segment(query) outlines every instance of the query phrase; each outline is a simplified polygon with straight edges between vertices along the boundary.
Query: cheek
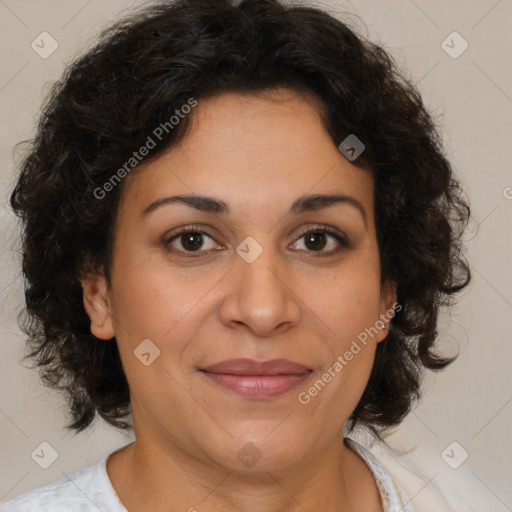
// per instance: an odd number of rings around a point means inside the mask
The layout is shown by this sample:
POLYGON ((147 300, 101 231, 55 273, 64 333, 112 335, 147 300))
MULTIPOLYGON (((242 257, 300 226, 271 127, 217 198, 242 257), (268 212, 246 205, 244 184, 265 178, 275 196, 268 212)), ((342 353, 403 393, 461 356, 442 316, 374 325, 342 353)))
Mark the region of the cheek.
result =
POLYGON ((164 263, 146 252, 139 257, 135 254, 130 257, 125 254, 120 254, 114 266, 115 270, 112 277, 112 311, 119 324, 134 337, 158 340, 163 345, 175 329, 182 330, 184 325, 201 310, 201 302, 218 280, 218 276, 203 272, 200 277, 192 273, 184 274, 183 270, 164 263))
MULTIPOLYGON (((326 416, 336 430, 339 418, 347 419, 359 402, 369 379, 373 365, 377 343, 375 337, 377 332, 375 326, 376 318, 372 311, 377 309, 377 302, 373 295, 373 288, 369 287, 366 298, 361 297, 351 300, 349 295, 340 293, 335 295, 339 307, 331 309, 330 301, 325 302, 325 314, 319 314, 329 326, 328 334, 322 336, 323 348, 322 367, 317 369, 317 378, 299 399, 301 404, 307 403, 312 415, 326 416), (334 417, 331 411, 337 411, 338 416, 334 417)), ((323 304, 318 304, 319 312, 323 304)), ((343 291, 350 291, 346 287, 343 291)))
POLYGON ((324 389, 319 385, 323 397, 313 407, 333 407, 343 411, 348 415, 357 405, 369 379, 374 360, 376 345, 376 337, 379 332, 378 325, 380 306, 380 278, 378 260, 375 254, 366 253, 362 258, 352 260, 351 265, 338 268, 331 276, 327 276, 323 279, 314 281, 314 286, 310 287, 306 302, 314 313, 315 322, 321 325, 324 353, 323 362, 324 366, 318 374, 328 382, 324 389))
POLYGON ((185 276, 182 271, 160 264, 152 264, 147 257, 139 260, 119 257, 112 278, 112 310, 117 341, 123 366, 133 394, 148 396, 154 394, 157 388, 159 394, 164 386, 170 394, 167 398, 170 402, 179 399, 173 396, 174 391, 179 394, 180 388, 173 376, 181 382, 191 367, 190 360, 195 361, 193 354, 196 346, 193 342, 200 327, 205 324, 206 318, 212 311, 211 292, 222 277, 222 273, 214 272, 208 273, 202 272, 201 276, 185 276), (150 366, 144 366, 142 354, 149 352, 150 366))
POLYGON ((375 336, 375 329, 371 329, 379 318, 381 289, 378 263, 373 258, 366 263, 362 260, 338 269, 330 275, 326 275, 321 279, 309 283, 303 282, 304 290, 309 287, 306 302, 324 325, 332 347, 336 347, 337 351, 344 350, 348 344, 362 333, 368 333, 369 339, 375 336))

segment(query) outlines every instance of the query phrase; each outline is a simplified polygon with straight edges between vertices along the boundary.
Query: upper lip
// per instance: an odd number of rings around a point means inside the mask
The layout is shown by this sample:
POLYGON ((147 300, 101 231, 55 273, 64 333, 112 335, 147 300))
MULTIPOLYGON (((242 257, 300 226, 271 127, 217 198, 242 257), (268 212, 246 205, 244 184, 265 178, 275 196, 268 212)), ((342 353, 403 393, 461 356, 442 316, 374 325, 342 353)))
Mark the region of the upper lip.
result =
POLYGON ((312 370, 300 364, 286 359, 275 359, 263 361, 258 361, 245 358, 235 359, 225 360, 201 369, 203 371, 211 373, 241 375, 278 375, 303 374, 312 370))

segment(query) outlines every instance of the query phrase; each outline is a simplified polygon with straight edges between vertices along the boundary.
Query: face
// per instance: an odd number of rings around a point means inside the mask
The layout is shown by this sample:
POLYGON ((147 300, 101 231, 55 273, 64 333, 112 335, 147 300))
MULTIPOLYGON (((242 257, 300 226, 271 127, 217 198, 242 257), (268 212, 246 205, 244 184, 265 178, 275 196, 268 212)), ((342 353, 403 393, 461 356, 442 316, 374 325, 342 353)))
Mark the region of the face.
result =
POLYGON ((128 178, 120 206, 109 288, 101 276, 92 276, 84 282, 84 298, 94 335, 107 340, 115 335, 129 386, 137 439, 146 436, 167 447, 230 470, 249 470, 243 454, 260 458, 254 468, 263 471, 283 469, 328 450, 356 406, 368 381, 377 344, 387 336, 383 320, 396 301, 393 286, 380 286, 379 256, 374 219, 374 183, 372 174, 351 164, 339 151, 323 127, 318 101, 287 89, 255 95, 225 94, 200 102, 194 110, 190 132, 179 145, 128 178))

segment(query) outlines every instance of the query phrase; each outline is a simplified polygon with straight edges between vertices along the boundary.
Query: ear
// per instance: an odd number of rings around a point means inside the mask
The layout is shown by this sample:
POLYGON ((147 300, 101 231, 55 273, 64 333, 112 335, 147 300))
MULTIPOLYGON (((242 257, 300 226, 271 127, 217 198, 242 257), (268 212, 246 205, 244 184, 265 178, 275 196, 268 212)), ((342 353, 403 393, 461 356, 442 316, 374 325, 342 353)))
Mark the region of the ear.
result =
POLYGON ((376 323, 376 326, 379 330, 376 340, 379 342, 383 341, 387 336, 391 320, 394 315, 397 297, 396 288, 396 283, 391 281, 386 281, 381 288, 381 295, 379 309, 379 319, 376 323))
POLYGON ((111 310, 106 280, 103 275, 95 274, 87 277, 81 281, 83 293, 83 298, 84 306, 91 322, 91 333, 98 338, 105 340, 111 339, 115 335, 111 318, 111 310))

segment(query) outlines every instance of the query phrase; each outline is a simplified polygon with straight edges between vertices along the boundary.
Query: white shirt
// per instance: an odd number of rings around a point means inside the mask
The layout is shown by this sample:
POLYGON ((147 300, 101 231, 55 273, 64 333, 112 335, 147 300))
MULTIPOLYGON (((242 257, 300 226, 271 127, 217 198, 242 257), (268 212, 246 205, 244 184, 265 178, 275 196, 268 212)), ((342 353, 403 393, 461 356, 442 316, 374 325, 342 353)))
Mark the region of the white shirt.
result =
MULTIPOLYGON (((106 470, 106 463, 112 452, 95 465, 78 471, 68 477, 64 477, 49 484, 28 491, 16 497, 3 505, 1 512, 128 512, 119 499, 111 483, 106 470)), ((415 512, 409 498, 400 485, 369 451, 354 441, 346 438, 347 445, 365 461, 374 476, 382 501, 385 512, 415 512)))

